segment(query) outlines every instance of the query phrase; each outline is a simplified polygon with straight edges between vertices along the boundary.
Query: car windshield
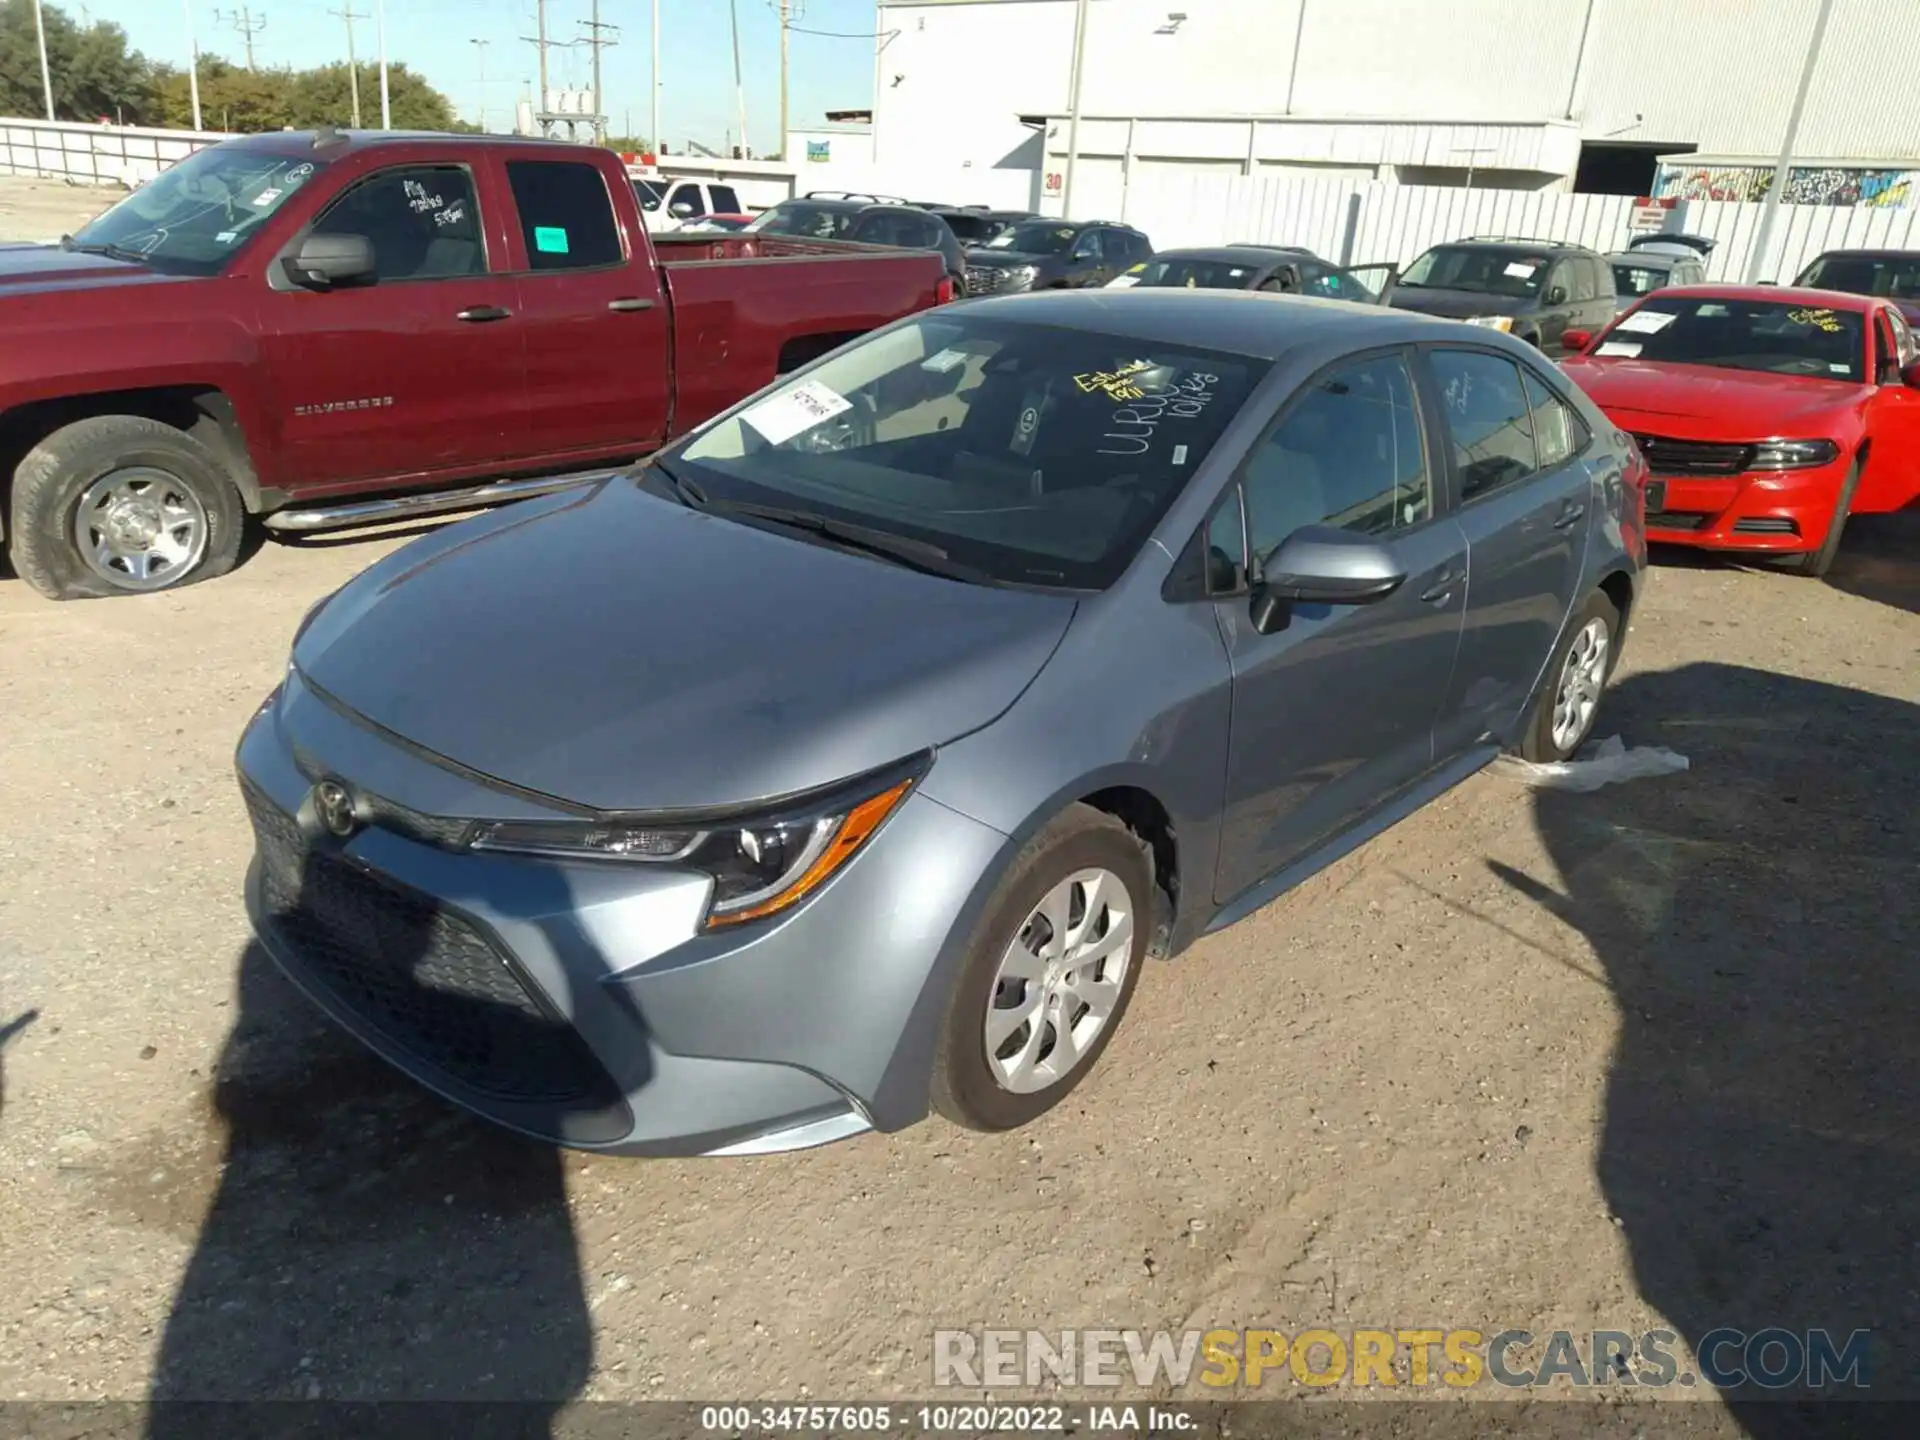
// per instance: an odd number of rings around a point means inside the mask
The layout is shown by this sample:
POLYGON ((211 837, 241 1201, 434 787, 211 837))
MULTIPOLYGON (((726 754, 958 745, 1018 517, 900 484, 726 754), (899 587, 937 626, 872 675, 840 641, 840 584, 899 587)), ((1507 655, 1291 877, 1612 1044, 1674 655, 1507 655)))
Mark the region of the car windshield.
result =
POLYGON ((633 182, 637 200, 642 211, 650 214, 658 212, 666 194, 665 185, 657 181, 637 180, 633 182))
POLYGON ((1101 589, 1123 572, 1268 368, 1264 361, 1097 333, 1000 321, 936 311, 876 334, 761 395, 664 455, 664 468, 695 480, 718 511, 730 504, 772 505, 938 547, 955 563, 996 582, 1052 588, 1101 589))
POLYGON ((966 212, 944 212, 940 217, 959 240, 967 244, 982 244, 992 239, 1001 227, 984 214, 966 212))
POLYGON ((1648 294, 1673 282, 1670 268, 1638 265, 1627 263, 1612 263, 1611 268, 1614 276, 1616 293, 1623 297, 1648 294))
POLYGON ((1800 286, 1897 299, 1920 298, 1920 254, 1891 256, 1827 256, 1816 260, 1795 282, 1800 286))
POLYGON ((197 151, 151 179, 76 233, 69 243, 74 247, 141 258, 157 269, 189 274, 213 275, 291 195, 326 167, 303 154, 216 145, 197 151))
POLYGON ((1016 223, 994 237, 988 244, 988 248, 1010 250, 1022 253, 1045 255, 1062 253, 1069 249, 1079 233, 1075 228, 1050 221, 1037 220, 1016 223))
POLYGON ((1438 246, 1423 253, 1398 281, 1399 288, 1438 288, 1520 298, 1537 294, 1548 268, 1548 258, 1514 249, 1458 246, 1438 246))
POLYGON ((1246 263, 1234 263, 1202 258, 1163 257, 1135 266, 1125 275, 1139 286, 1152 287, 1247 289, 1260 272, 1261 267, 1246 263))
POLYGON ((1783 302, 1695 297, 1664 298, 1656 296, 1623 317, 1604 335, 1591 354, 1601 358, 1626 358, 1818 378, 1852 384, 1863 383, 1864 343, 1863 317, 1857 312, 1783 302))
POLYGON ((744 228, 752 232, 818 239, 843 238, 858 211, 858 207, 827 205, 814 202, 786 201, 775 206, 744 228))

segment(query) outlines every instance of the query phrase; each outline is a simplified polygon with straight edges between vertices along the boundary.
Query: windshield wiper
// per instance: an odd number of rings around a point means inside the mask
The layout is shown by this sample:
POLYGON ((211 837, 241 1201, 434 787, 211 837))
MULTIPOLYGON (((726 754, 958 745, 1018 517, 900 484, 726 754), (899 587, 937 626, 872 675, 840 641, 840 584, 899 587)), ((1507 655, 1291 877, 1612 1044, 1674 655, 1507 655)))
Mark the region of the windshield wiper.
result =
POLYGON ((62 234, 60 241, 61 248, 69 252, 96 254, 128 262, 146 264, 149 256, 112 242, 98 243, 81 243, 72 234, 62 234))
POLYGON ((720 502, 714 507, 722 513, 756 519, 821 537, 841 546, 923 572, 973 583, 996 583, 986 572, 951 560, 948 551, 937 544, 810 512, 747 502, 720 502))
POLYGON ((637 466, 635 473, 636 482, 669 499, 695 510, 706 510, 711 503, 705 492, 696 482, 675 472, 657 457, 637 466))

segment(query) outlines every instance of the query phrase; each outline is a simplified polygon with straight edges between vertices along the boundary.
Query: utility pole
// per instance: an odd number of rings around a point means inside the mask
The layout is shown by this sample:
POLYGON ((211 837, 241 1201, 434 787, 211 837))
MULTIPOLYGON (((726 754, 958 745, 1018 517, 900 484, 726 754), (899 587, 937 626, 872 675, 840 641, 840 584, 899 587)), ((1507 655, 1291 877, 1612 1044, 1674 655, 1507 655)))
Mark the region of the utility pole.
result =
POLYGON ((45 29, 41 0, 34 0, 34 12, 38 43, 39 58, 47 120, 51 122, 56 120, 55 104, 51 84, 45 29))
POLYGON ((362 19, 369 18, 362 12, 356 12, 349 6, 327 12, 344 20, 346 29, 347 51, 349 71, 351 103, 351 129, 362 129, 362 119, 358 78, 358 71, 353 34, 353 23, 356 18, 362 19))
POLYGON ((652 63, 652 86, 650 131, 648 142, 657 158, 662 152, 662 139, 660 127, 660 97, 661 83, 660 60, 660 0, 653 0, 651 49, 652 63))
POLYGON ((1785 188, 1803 114, 1833 5, 1833 0, 1821 0, 1795 96, 1790 112, 1783 144, 1765 201, 1762 217, 1748 263, 1746 284, 1758 283, 1766 264, 1781 197, 1785 188))
POLYGON ((538 133, 544 135, 549 133, 547 122, 538 118, 549 110, 548 79, 548 50, 546 0, 536 0, 538 23, 537 37, 521 37, 527 42, 536 46, 538 58, 538 89, 532 106, 538 133))
POLYGON ((607 113, 601 89, 601 50, 618 43, 617 39, 603 38, 602 31, 612 31, 616 36, 620 27, 599 21, 599 0, 593 0, 590 20, 580 23, 588 32, 587 44, 592 48, 591 85, 593 96, 595 141, 603 143, 607 135, 603 118, 607 113))
POLYGON ((385 0, 376 0, 377 30, 377 39, 379 54, 379 76, 381 107, 381 122, 383 130, 391 130, 391 110, 385 24, 385 0))
POLYGON ((469 41, 476 48, 478 56, 480 93, 479 122, 482 132, 487 131, 487 113, 486 66, 485 62, 486 48, 490 42, 486 39, 474 38, 469 41))
POLYGON ((768 0, 778 16, 780 31, 780 149, 783 159, 787 158, 787 137, 789 126, 789 72, 790 28, 793 21, 804 18, 804 0, 768 0))
POLYGON ((198 132, 203 129, 197 68, 198 54, 193 18, 193 0, 183 0, 183 7, 186 21, 190 52, 190 91, 193 129, 198 132))
POLYGON ((1062 195, 1062 217, 1072 219, 1071 205, 1077 158, 1085 43, 1089 7, 1088 0, 1077 0, 1073 52, 1070 81, 1068 153, 1064 173, 1062 195))
POLYGON ((748 151, 746 110, 739 39, 739 26, 737 8, 738 0, 729 0, 732 34, 733 59, 736 88, 736 106, 739 126, 741 158, 747 158, 748 151))
MULTIPOLYGON (((226 12, 224 21, 243 37, 245 64, 250 73, 255 72, 254 45, 254 36, 266 27, 267 19, 264 13, 256 19, 252 15, 249 7, 243 3, 237 12, 226 12)), ((216 23, 221 23, 220 13, 216 12, 216 23)))

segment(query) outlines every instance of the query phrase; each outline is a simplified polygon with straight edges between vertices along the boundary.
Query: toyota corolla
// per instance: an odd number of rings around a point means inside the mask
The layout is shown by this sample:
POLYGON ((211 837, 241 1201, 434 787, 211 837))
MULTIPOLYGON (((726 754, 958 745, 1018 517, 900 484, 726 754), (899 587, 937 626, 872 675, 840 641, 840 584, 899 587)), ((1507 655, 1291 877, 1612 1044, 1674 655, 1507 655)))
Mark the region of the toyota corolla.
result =
POLYGON ((936 1109, 965 1126, 1002 1131, 1036 1119, 1084 1078, 1121 1025, 1144 965, 1246 915, 1510 748, 1540 760, 1566 757, 1588 737, 1644 572, 1639 461, 1627 439, 1532 349, 1500 334, 1340 303, 1178 290, 1025 296, 942 308, 858 340, 733 409, 635 471, 453 526, 387 557, 308 613, 284 680, 244 733, 237 764, 258 840, 247 902, 264 947, 319 1007, 420 1082, 498 1122, 553 1141, 627 1154, 757 1153, 904 1127, 936 1109))

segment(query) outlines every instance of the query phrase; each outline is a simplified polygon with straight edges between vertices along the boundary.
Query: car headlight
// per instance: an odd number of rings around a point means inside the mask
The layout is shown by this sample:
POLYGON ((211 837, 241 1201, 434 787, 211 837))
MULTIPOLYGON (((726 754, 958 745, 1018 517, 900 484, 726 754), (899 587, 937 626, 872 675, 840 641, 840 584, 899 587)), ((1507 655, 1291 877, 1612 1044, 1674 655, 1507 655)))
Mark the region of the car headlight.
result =
POLYGON ((1469 318, 1466 323, 1476 326, 1490 328, 1507 333, 1511 332, 1513 325, 1513 319, 1508 316, 1482 316, 1469 318))
POLYGON ((1031 285, 1036 279, 1038 274, 1038 267, 1033 265, 1018 265, 1007 267, 1006 275, 1009 281, 1021 284, 1031 285))
POLYGON ((1801 440, 1770 440, 1756 444, 1750 466, 1757 470, 1786 470, 1817 467, 1828 464, 1840 457, 1841 449, 1835 441, 1825 438, 1801 440))
POLYGON ((712 929, 764 918, 788 909, 820 887, 852 857, 899 806, 930 765, 931 753, 824 791, 751 814, 705 818, 696 823, 621 821, 500 822, 479 826, 467 841, 471 849, 562 859, 661 864, 703 872, 715 882, 704 927, 712 929))

